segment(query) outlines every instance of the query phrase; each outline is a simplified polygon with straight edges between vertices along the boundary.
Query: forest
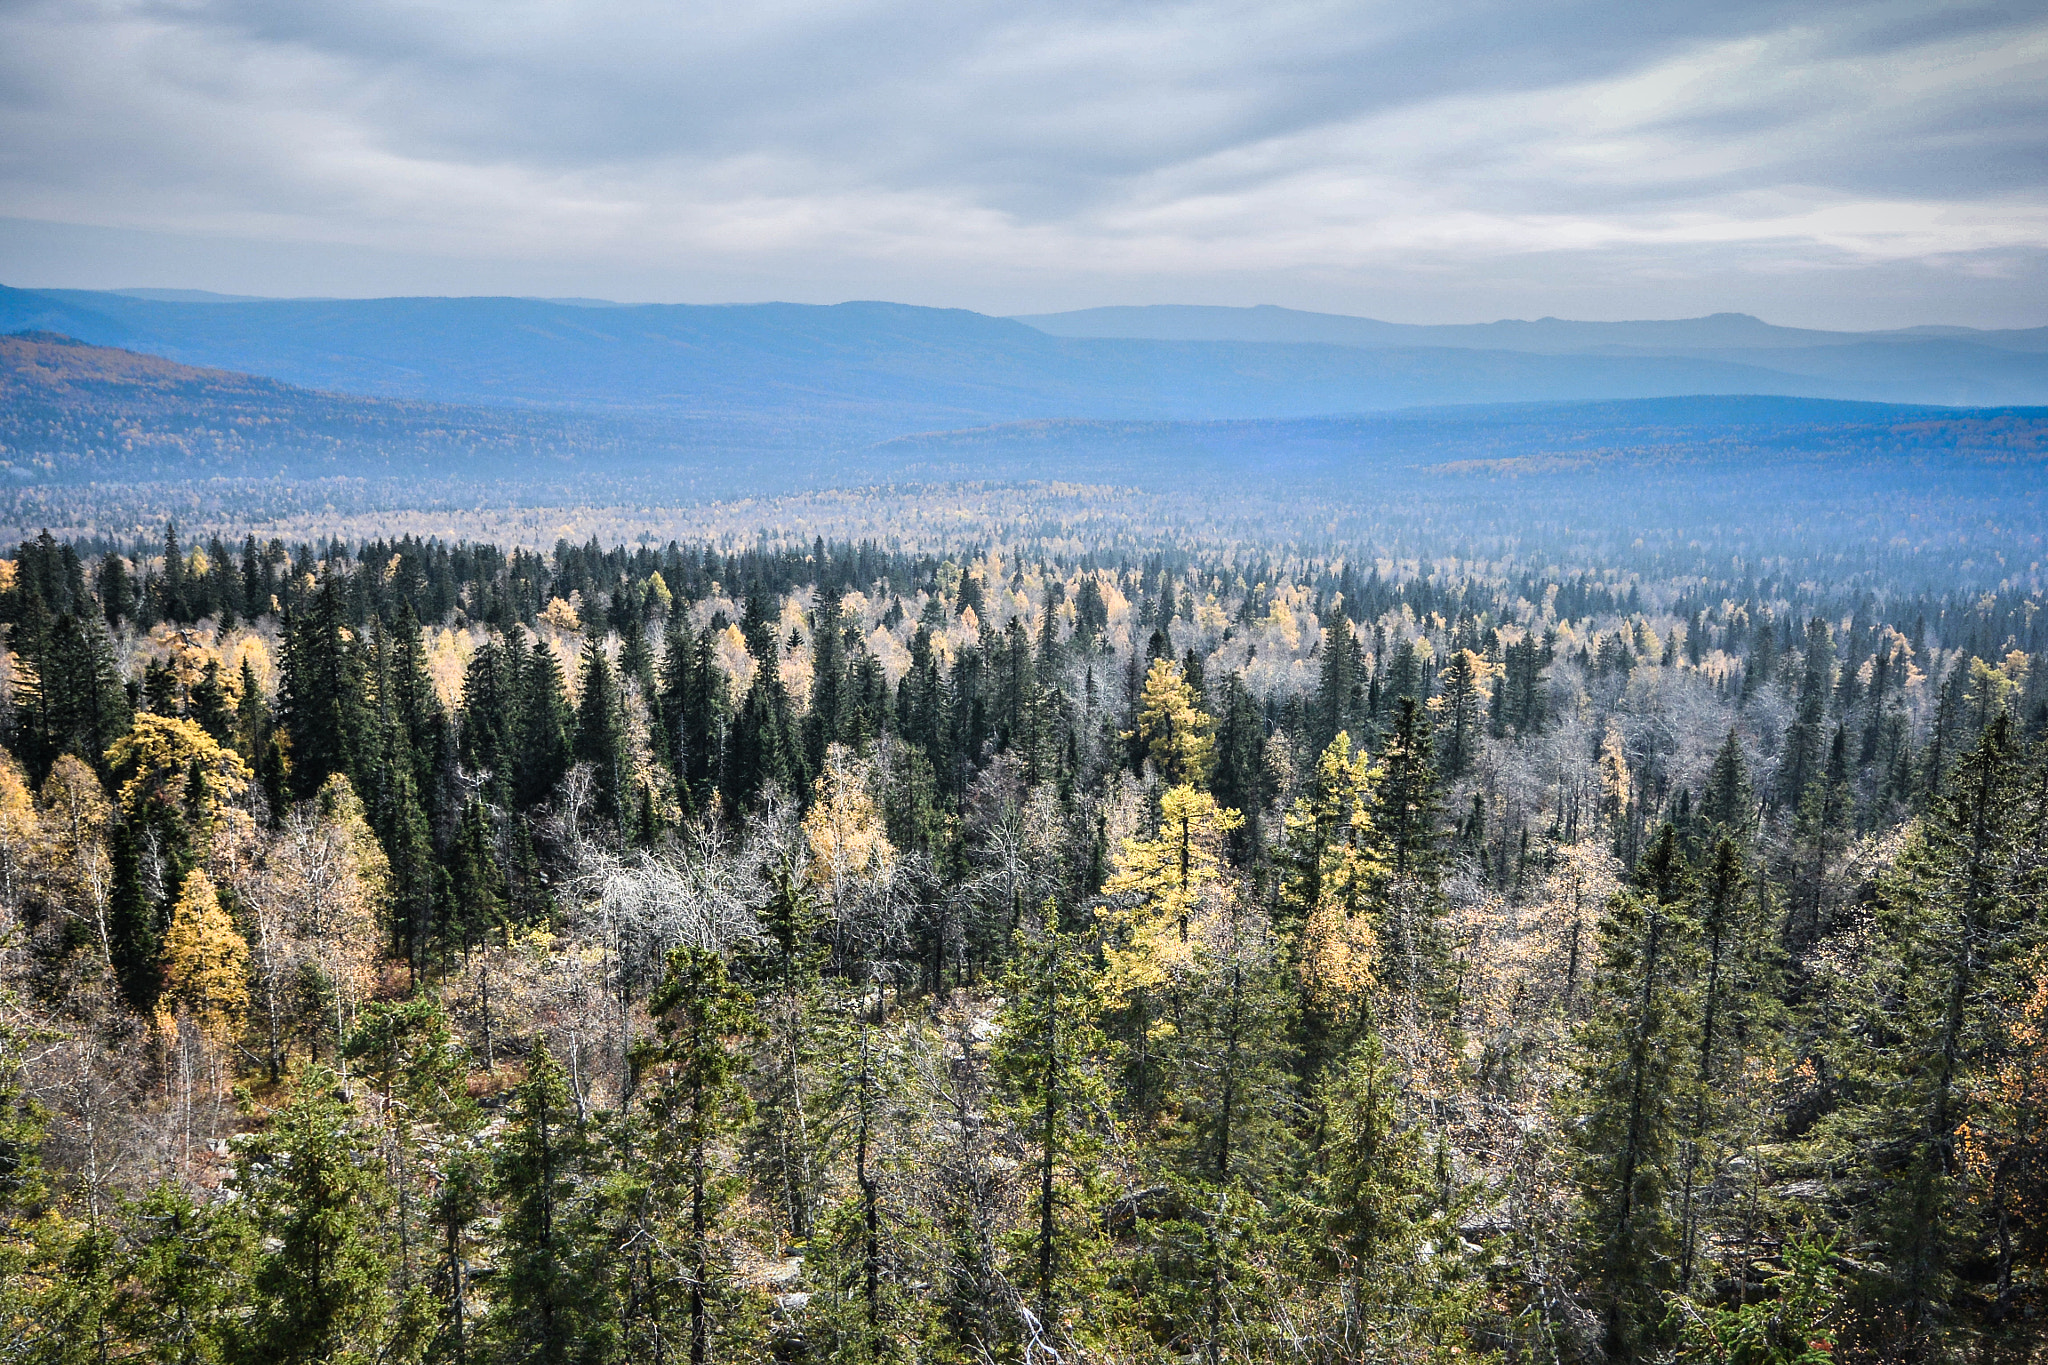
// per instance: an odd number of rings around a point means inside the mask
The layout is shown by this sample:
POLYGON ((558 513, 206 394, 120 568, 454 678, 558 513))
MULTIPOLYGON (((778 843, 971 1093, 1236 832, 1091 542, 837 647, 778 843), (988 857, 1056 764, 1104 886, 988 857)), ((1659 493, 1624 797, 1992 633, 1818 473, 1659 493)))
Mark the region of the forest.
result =
POLYGON ((532 547, 473 538, 182 536, 174 523, 138 539, 31 537, 0 565, 0 1361, 15 1362, 1192 1362, 2043 1362, 2048 1348, 2048 614, 2035 569, 1942 574, 1875 551, 1853 565, 1762 560, 1722 545, 1619 553, 1602 568, 1502 542, 1453 555, 1243 538, 1150 547, 1024 533, 920 549, 877 538, 749 537, 532 547))

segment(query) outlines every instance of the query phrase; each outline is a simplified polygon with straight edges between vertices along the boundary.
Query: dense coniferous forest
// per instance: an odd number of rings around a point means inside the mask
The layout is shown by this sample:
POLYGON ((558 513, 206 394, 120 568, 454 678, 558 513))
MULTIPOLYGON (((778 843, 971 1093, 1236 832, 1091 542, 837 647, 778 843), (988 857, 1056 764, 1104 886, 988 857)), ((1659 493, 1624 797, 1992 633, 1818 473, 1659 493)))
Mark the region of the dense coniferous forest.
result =
POLYGON ((0 569, 7 648, 0 771, 0 1358, 10 1362, 1313 1361, 2041 1361, 2048 1275, 2048 621, 2034 580, 1826 573, 1710 551, 1602 570, 1344 549, 1096 549, 1027 540, 924 554, 869 540, 517 548, 470 542, 183 539, 174 524, 148 543, 30 539, 0 569))

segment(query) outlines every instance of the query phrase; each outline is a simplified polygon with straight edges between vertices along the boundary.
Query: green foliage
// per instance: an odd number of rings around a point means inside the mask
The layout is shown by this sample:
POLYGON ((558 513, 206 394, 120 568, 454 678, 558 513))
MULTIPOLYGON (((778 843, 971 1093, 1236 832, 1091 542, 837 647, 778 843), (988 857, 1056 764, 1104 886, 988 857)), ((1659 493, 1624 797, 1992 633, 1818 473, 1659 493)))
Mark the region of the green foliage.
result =
POLYGON ((1794 1238, 1784 1249, 1784 1266, 1773 1270, 1757 1300, 1731 1307, 1675 1299, 1670 1314, 1677 1331, 1677 1360, 1708 1365, 1830 1365, 1837 1358, 1832 1335, 1841 1304, 1835 1248, 1827 1237, 1808 1235, 1794 1238))
POLYGON ((585 1182, 591 1157, 591 1136, 580 1114, 571 1105, 565 1072, 542 1040, 529 1059, 528 1078, 515 1092, 511 1127, 496 1154, 495 1187, 504 1209, 497 1235, 494 1307, 487 1322, 494 1358, 523 1365, 563 1365, 604 1360, 608 1337, 602 1296, 603 1268, 589 1259, 599 1250, 589 1233, 592 1210, 585 1182))
POLYGON ((261 1242, 248 1278, 251 1313, 229 1330, 228 1358, 238 1362, 369 1362, 383 1358, 399 1343, 389 1279, 389 1254, 382 1213, 391 1193, 372 1162, 369 1136, 329 1070, 313 1066, 302 1076, 289 1100, 267 1129, 244 1142, 237 1165, 237 1182, 254 1236, 261 1242))
POLYGON ((1102 1252, 1100 1154, 1111 1107, 1104 1071, 1111 1049, 1100 1027, 1088 956, 1080 940, 1057 929, 1056 907, 1048 901, 1036 931, 1020 929, 1004 984, 1005 1001, 990 1058, 991 1070, 1003 1088, 1005 1110, 1017 1126, 1027 1150, 1029 1217, 1010 1238, 1011 1279, 1021 1287, 1030 1316, 1022 1329, 1027 1338, 1056 1344, 1086 1333, 1094 1326, 1080 1310, 1099 1281, 1102 1252))

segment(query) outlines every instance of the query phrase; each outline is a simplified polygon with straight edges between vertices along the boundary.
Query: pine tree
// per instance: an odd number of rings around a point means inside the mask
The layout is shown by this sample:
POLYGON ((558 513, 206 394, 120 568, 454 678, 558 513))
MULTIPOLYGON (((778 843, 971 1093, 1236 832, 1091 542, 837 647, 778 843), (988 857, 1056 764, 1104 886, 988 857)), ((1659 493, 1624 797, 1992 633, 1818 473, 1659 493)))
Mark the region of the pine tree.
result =
POLYGON ((382 1244, 382 1214, 390 1196, 368 1140, 330 1072, 317 1066, 305 1072, 289 1102, 266 1131, 247 1141, 237 1172, 256 1235, 265 1241, 249 1280, 253 1313, 234 1329, 229 1358, 257 1365, 377 1358, 396 1343, 386 1250, 382 1244))
POLYGON ((1603 1349, 1612 1358, 1637 1358, 1662 1339, 1663 1295, 1674 1287, 1680 1237, 1669 1203, 1678 1154, 1682 1068, 1681 1031, 1688 1013, 1681 966, 1690 947, 1683 904, 1689 890, 1674 830, 1667 825, 1637 872, 1638 889, 1617 893, 1606 909, 1599 931, 1600 963, 1593 986, 1600 1006, 1579 1032, 1580 1076, 1574 1101, 1579 1117, 1573 1125, 1578 1148, 1586 1293, 1602 1321, 1603 1349))
POLYGON ((1006 1112, 1021 1134, 1028 1159, 1028 1219, 1012 1238, 1012 1280, 1024 1293, 1029 1314, 1025 1335, 1048 1344, 1066 1343, 1089 1319, 1079 1311, 1095 1284, 1100 1253, 1100 1127, 1109 1107, 1101 1066, 1110 1049, 1100 1029, 1086 954, 1079 940, 1058 930, 1056 908, 1048 901, 1036 932, 1020 929, 1004 987, 1005 1001, 990 1062, 1006 1096, 1006 1112))
POLYGON ((711 948, 678 948, 669 957, 665 978, 650 1002, 650 1011, 660 1023, 657 1042, 643 1054, 641 1069, 656 1081, 647 1105, 655 1140, 650 1156, 656 1201, 684 1215, 672 1249, 676 1295, 683 1305, 691 1365, 704 1365, 716 1338, 743 1334, 746 1326, 730 1299, 730 1278, 713 1237, 721 1215, 738 1191, 740 1181, 717 1168, 720 1138, 746 1125, 751 1107, 737 1042, 762 1032, 751 997, 730 979, 724 960, 711 948))
POLYGON ((591 1263, 587 1195, 580 1185, 590 1153, 589 1133, 570 1100, 565 1073, 542 1040, 536 1043, 525 1082, 515 1091, 511 1127, 497 1148, 495 1182, 504 1210, 497 1235, 497 1268, 489 1323, 494 1359, 531 1365, 559 1365, 603 1359, 605 1338, 598 1266, 591 1263))

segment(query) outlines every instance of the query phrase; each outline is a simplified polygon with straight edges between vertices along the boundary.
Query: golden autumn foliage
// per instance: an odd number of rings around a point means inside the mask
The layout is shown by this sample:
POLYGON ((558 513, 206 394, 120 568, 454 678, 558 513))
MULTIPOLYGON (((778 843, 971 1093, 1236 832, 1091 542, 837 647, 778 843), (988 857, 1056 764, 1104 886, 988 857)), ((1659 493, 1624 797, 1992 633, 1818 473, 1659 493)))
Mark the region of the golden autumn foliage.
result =
POLYGON ((25 875, 37 842, 38 826, 34 802, 19 764, 11 755, 0 755, 0 893, 10 905, 15 898, 16 887, 25 875))
POLYGON ((69 914, 88 922, 103 957, 111 960, 112 949, 108 916, 112 886, 112 868, 107 842, 114 811, 92 769, 76 756, 66 753, 57 759, 39 794, 43 840, 44 876, 56 902, 69 914))
POLYGON ((107 761, 118 783, 118 802, 128 818, 140 818, 152 805, 197 808, 202 819, 210 819, 219 808, 241 796, 250 781, 250 771, 239 755, 219 744, 194 721, 145 712, 137 715, 132 729, 108 750, 107 761), (197 794, 188 789, 195 776, 201 785, 197 794))
POLYGON ((1238 811, 1220 807, 1213 796, 1184 783, 1168 789, 1160 798, 1160 824, 1156 837, 1124 839, 1114 872, 1103 887, 1110 904, 1097 911, 1107 931, 1103 998, 1116 1005, 1137 991, 1156 988, 1192 963, 1197 944, 1228 893, 1221 880, 1223 837, 1243 823, 1238 811))
POLYGON ((1296 962, 1305 1002, 1336 1019, 1346 1018, 1364 1006, 1374 982, 1379 939, 1373 925, 1373 901, 1388 872, 1384 860, 1375 852, 1369 807, 1377 774, 1363 750, 1353 751, 1349 733, 1339 733, 1319 758, 1309 790, 1294 803, 1285 820, 1289 862, 1282 893, 1302 919, 1296 962))
POLYGON ((1200 784, 1207 780, 1213 757, 1214 719, 1201 709, 1201 699, 1178 666, 1163 658, 1153 661, 1145 681, 1140 704, 1136 735, 1162 777, 1170 784, 1200 784))
POLYGON ((223 1039, 235 1030, 248 1009, 248 945, 220 905, 215 885, 202 869, 188 873, 174 907, 164 942, 165 981, 169 995, 184 1007, 208 1038, 223 1039))
POLYGON ((897 853, 887 837, 881 811, 861 774, 851 766, 845 746, 835 745, 828 754, 826 770, 814 783, 815 799, 802 822, 809 853, 806 874, 816 888, 829 892, 855 879, 872 879, 886 875, 894 863, 897 853))
POLYGON ((541 614, 541 620, 556 631, 573 634, 582 630, 581 618, 575 606, 560 597, 554 597, 547 603, 541 614))
POLYGON ((1970 1201, 2009 1226, 2031 1230, 2015 1242, 2014 1279, 2038 1287, 2048 1284, 2048 1205, 2048 954, 2036 953, 2018 974, 2017 1004, 2006 1027, 2005 1052, 1970 1088, 1978 1107, 1978 1119, 1963 1126, 1959 1136, 1970 1201))

